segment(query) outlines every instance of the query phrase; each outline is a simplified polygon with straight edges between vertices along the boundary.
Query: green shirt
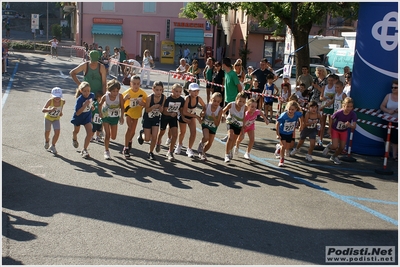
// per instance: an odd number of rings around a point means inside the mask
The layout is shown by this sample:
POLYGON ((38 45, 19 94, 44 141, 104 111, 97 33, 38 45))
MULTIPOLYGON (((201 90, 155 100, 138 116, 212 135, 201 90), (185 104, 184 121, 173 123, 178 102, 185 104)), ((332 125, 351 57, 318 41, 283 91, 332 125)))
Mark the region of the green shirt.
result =
POLYGON ((212 80, 213 74, 213 70, 212 66, 211 68, 207 66, 206 75, 206 80, 211 82, 212 80))
POLYGON ((97 68, 95 69, 94 70, 90 68, 89 64, 87 64, 87 73, 85 73, 84 80, 90 84, 91 90, 95 95, 97 91, 98 92, 102 92, 103 91, 102 82, 102 78, 100 72, 100 63, 97 63, 97 68))
POLYGON ((119 61, 122 62, 125 60, 126 60, 127 56, 125 49, 124 51, 120 51, 120 56, 119 61))
POLYGON ((233 69, 227 73, 226 71, 225 74, 225 82, 224 86, 225 94, 225 102, 227 103, 234 102, 238 93, 238 87, 239 83, 240 83, 236 73, 233 69))

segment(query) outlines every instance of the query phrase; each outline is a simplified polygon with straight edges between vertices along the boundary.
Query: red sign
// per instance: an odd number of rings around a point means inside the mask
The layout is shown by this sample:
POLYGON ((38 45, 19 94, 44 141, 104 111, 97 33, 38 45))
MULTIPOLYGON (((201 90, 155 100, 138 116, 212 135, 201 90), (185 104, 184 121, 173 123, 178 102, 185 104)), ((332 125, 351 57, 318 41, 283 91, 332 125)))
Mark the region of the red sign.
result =
POLYGON ((198 28, 204 28, 204 23, 195 23, 179 22, 174 22, 174 26, 177 27, 181 27, 198 28))
POLYGON ((104 18, 93 18, 93 23, 110 24, 123 24, 123 19, 104 18))

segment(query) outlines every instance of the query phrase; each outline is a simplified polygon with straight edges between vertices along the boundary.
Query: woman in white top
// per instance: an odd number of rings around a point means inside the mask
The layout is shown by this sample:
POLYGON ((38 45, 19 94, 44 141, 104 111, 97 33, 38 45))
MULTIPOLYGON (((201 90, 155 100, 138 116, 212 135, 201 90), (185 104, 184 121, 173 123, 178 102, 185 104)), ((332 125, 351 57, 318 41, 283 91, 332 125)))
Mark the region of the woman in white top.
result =
MULTIPOLYGON (((382 102, 379 108, 383 111, 386 116, 389 116, 396 119, 396 123, 391 123, 394 127, 398 127, 397 119, 398 117, 398 80, 394 80, 392 83, 392 93, 387 94, 382 102)), ((398 131, 396 128, 392 128, 391 130, 390 141, 392 149, 392 153, 393 159, 397 161, 397 157, 398 153, 397 151, 398 147, 398 131)), ((391 119, 389 118, 382 118, 389 121, 391 119)))
POLYGON ((141 74, 141 80, 143 84, 143 79, 146 72, 147 75, 146 88, 148 88, 150 84, 150 74, 151 64, 155 64, 154 63, 152 56, 150 55, 150 51, 146 49, 143 54, 143 58, 142 65, 143 68, 141 74))

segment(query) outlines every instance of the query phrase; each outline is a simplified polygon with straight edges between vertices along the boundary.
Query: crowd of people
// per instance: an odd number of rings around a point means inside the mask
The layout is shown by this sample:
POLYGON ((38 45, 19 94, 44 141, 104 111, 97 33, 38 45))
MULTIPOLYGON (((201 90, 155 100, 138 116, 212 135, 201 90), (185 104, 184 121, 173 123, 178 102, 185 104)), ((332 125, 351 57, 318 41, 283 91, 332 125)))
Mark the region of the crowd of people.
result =
MULTIPOLYGON (((152 93, 148 95, 141 87, 143 78, 135 73, 131 75, 129 81, 129 89, 120 93, 121 86, 117 79, 106 81, 106 71, 104 65, 99 63, 100 54, 93 50, 89 54, 90 61, 81 64, 69 73, 78 86, 76 96, 75 111, 71 122, 74 126, 72 141, 74 147, 79 148, 77 137, 81 124, 86 129, 86 135, 81 153, 84 158, 89 157, 88 146, 92 140, 104 141, 104 159, 110 159, 109 142, 116 139, 118 124, 127 123, 122 153, 128 159, 131 155, 133 138, 137 132, 138 121, 142 120, 137 139, 139 145, 149 141, 148 159, 155 160, 154 151, 160 153, 162 138, 167 131, 166 144, 169 148, 165 156, 171 161, 175 160, 175 155, 181 154, 187 126, 190 128, 186 154, 189 158, 195 157, 195 150, 201 160, 207 160, 207 153, 212 146, 217 130, 221 123, 226 122, 227 136, 221 140, 226 142, 224 157, 224 162, 231 162, 246 134, 250 138, 243 158, 251 160, 251 150, 255 141, 255 120, 261 120, 268 124, 274 121, 273 110, 269 109, 276 98, 279 102, 280 108, 277 112, 275 122, 276 137, 279 141, 274 154, 279 160, 278 166, 284 166, 285 157, 296 155, 308 137, 310 144, 305 159, 311 162, 314 147, 321 144, 327 122, 328 132, 331 142, 320 150, 325 157, 332 150, 331 161, 336 164, 342 163, 337 156, 344 151, 348 137, 349 130, 356 127, 357 116, 353 110, 354 106, 353 100, 349 97, 351 88, 351 72, 346 73, 346 81, 345 85, 336 74, 327 75, 324 67, 317 67, 315 80, 308 72, 308 67, 303 65, 302 72, 296 82, 296 91, 292 92, 288 77, 283 77, 283 82, 279 87, 276 83, 278 79, 267 59, 261 59, 259 69, 249 66, 246 74, 240 59, 232 64, 231 58, 225 58, 220 62, 208 57, 202 74, 209 83, 206 87, 206 102, 199 95, 200 87, 197 80, 186 85, 174 84, 170 95, 164 95, 164 85, 160 80, 152 84, 152 93), (199 122, 202 129, 202 137, 196 151, 193 146, 196 139, 196 127, 199 122), (81 71, 85 73, 83 82, 79 81, 75 75, 81 71), (295 147, 295 133, 297 129, 301 132, 299 141, 295 147), (181 94, 186 90, 185 97, 181 94)), ((43 109, 47 121, 45 132, 45 148, 56 154, 55 144, 59 134, 59 123, 54 125, 62 114, 62 108, 65 104, 60 87, 52 90, 52 98, 47 101, 43 109), (56 130, 50 147, 49 130, 51 123, 56 130)), ((392 85, 393 92, 386 97, 381 106, 381 110, 393 116, 397 115, 397 80, 392 85)), ((180 73, 189 73, 195 77, 201 72, 195 61, 190 66, 183 57, 176 71, 180 73)), ((397 159, 397 141, 392 140, 393 148, 393 157, 397 159)), ((146 49, 143 57, 149 64, 152 59, 146 49)))

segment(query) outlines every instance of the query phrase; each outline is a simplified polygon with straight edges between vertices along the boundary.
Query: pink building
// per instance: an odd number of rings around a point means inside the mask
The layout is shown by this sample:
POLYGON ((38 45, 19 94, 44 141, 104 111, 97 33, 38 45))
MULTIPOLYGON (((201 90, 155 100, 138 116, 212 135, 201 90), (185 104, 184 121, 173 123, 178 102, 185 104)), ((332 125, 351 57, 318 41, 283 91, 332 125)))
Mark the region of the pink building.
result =
POLYGON ((165 61, 165 63, 177 63, 180 51, 188 47, 192 55, 198 51, 202 45, 206 50, 210 50, 215 46, 216 38, 214 38, 216 29, 206 19, 200 18, 193 20, 183 18, 179 18, 179 14, 184 6, 184 2, 77 2, 76 9, 76 34, 75 39, 77 45, 82 45, 83 41, 89 43, 97 43, 104 48, 108 45, 112 51, 114 47, 119 47, 124 46, 130 57, 140 59, 145 49, 150 50, 152 56, 157 60, 165 61))

